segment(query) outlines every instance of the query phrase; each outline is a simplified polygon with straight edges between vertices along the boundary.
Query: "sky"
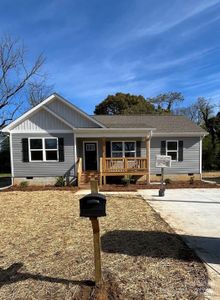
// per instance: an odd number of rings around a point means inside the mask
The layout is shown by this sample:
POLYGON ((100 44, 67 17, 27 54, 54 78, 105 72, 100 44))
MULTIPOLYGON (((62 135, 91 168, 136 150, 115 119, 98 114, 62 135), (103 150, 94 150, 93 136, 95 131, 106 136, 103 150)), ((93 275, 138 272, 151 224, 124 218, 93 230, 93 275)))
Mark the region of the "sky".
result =
POLYGON ((54 91, 58 93, 88 113, 92 113, 95 106, 110 94, 121 92, 142 95, 146 97, 151 97, 170 91, 177 91, 182 92, 185 98, 184 105, 188 105, 201 96, 211 98, 212 103, 219 103, 220 95, 220 0, 56 0, 13 0, 0 0, 0 36, 8 34, 23 41, 27 49, 27 59, 31 64, 39 53, 43 53, 46 58, 44 69, 48 74, 49 82, 54 85, 54 91))

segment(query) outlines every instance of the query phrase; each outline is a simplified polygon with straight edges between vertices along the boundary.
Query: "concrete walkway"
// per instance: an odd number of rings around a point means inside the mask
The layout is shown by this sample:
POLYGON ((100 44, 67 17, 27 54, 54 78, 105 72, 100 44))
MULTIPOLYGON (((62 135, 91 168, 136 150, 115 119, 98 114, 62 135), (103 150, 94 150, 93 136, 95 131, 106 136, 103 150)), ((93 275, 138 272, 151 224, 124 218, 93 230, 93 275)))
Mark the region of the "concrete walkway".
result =
POLYGON ((189 246, 195 250, 200 258, 208 265, 211 278, 215 284, 213 299, 220 299, 220 189, 176 189, 174 190, 166 190, 164 197, 158 197, 158 190, 140 190, 139 194, 145 198, 149 203, 170 225, 176 232, 182 236, 189 246))

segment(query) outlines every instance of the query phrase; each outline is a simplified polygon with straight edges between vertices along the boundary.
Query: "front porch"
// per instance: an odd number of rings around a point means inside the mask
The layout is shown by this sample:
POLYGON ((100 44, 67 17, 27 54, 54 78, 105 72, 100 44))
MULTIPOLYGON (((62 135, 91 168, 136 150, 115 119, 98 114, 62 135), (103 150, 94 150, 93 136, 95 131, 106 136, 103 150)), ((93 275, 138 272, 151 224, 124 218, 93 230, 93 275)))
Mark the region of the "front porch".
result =
POLYGON ((88 183, 90 179, 95 179, 99 180, 99 185, 106 184, 106 177, 123 176, 127 175, 140 177, 145 176, 145 181, 150 182, 150 138, 148 135, 147 137, 129 138, 122 140, 123 139, 109 138, 77 138, 76 141, 77 158, 76 173, 78 181, 78 186, 88 183), (112 157, 114 156, 121 156, 119 157, 112 157))

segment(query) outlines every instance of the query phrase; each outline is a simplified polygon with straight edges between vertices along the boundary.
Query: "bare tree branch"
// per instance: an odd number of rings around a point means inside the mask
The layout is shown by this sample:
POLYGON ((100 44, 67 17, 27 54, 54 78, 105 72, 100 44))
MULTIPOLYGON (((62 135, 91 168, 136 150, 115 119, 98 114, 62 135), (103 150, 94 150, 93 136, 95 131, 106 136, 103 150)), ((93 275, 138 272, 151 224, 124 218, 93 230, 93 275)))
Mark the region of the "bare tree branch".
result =
POLYGON ((13 119, 16 113, 21 106, 19 102, 15 104, 14 99, 18 100, 19 95, 24 95, 25 91, 26 93, 25 87, 29 84, 31 80, 37 82, 37 78, 41 77, 40 78, 42 82, 42 76, 45 77, 40 72, 45 61, 45 59, 42 54, 38 56, 32 66, 28 64, 26 59, 24 46, 17 40, 13 39, 8 36, 6 36, 1 39, 0 44, 0 121, 0 128, 4 126, 13 119))

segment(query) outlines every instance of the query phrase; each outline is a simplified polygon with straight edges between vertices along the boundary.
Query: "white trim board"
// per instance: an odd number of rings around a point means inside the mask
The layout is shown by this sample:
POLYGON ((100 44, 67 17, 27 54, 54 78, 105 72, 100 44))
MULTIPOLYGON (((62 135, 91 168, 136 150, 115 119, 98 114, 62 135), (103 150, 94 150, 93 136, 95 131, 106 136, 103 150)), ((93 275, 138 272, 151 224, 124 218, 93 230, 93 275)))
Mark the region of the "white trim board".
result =
POLYGON ((11 130, 10 133, 17 134, 42 134, 57 133, 73 133, 73 130, 63 130, 56 129, 52 130, 41 130, 37 131, 36 129, 36 131, 30 130, 11 130))
POLYGON ((129 132, 122 132, 110 133, 112 132, 106 133, 101 132, 99 133, 79 133, 75 132, 77 138, 108 138, 106 137, 113 138, 117 138, 115 137, 124 138, 132 138, 139 137, 139 138, 143 137, 150 138, 150 136, 145 133, 145 134, 140 132, 135 133, 129 132))
POLYGON ((10 155, 11 169, 12 183, 13 186, 14 171, 14 167, 13 154, 13 147, 12 138, 12 134, 10 134, 9 139, 10 143, 9 141, 10 147, 10 155))

